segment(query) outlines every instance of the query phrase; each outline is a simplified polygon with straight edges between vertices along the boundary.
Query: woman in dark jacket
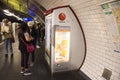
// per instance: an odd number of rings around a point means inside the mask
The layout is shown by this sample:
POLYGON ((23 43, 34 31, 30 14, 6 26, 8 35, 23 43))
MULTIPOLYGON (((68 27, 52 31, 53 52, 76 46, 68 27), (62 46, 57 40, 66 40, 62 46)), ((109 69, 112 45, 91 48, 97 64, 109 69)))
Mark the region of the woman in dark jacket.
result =
POLYGON ((22 23, 20 27, 20 30, 18 34, 19 45, 19 49, 21 53, 21 69, 22 67, 21 73, 24 73, 24 75, 30 75, 33 74, 29 71, 28 67, 29 69, 28 63, 29 57, 29 53, 27 52, 25 44, 26 42, 28 45, 32 39, 32 38, 29 34, 27 30, 28 27, 26 23, 22 23), (24 42, 25 42, 25 43, 24 43, 24 42))

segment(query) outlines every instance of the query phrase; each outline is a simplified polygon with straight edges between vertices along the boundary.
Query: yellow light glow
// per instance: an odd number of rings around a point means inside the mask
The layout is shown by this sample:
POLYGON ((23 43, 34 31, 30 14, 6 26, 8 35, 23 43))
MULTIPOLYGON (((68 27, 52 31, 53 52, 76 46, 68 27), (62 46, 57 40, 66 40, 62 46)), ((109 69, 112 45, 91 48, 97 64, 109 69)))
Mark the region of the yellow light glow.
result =
POLYGON ((8 5, 12 8, 19 11, 24 12, 25 12, 24 8, 25 9, 23 5, 25 4, 23 2, 25 1, 20 0, 22 1, 16 0, 8 0, 7 6, 8 5), (21 4, 21 5, 20 6, 20 4, 21 4))

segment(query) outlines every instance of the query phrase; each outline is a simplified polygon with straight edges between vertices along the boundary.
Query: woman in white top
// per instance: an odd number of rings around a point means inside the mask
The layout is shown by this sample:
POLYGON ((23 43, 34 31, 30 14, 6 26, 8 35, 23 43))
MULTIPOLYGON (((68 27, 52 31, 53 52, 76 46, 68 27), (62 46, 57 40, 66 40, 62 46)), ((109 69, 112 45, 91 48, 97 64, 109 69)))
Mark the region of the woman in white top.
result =
POLYGON ((12 34, 13 30, 12 32, 12 26, 11 26, 7 23, 9 22, 8 19, 6 19, 6 18, 2 20, 1 32, 4 38, 5 48, 6 51, 5 56, 8 57, 8 54, 9 50, 7 49, 10 49, 11 57, 13 57, 13 53, 12 42, 12 34))

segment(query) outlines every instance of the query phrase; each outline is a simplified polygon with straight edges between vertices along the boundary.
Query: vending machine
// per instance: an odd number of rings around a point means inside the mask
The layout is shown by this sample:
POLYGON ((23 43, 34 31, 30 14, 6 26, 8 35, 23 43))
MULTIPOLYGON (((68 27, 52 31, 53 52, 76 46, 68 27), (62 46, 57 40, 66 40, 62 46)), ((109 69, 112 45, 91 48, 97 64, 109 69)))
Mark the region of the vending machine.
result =
POLYGON ((58 7, 48 10, 44 13, 45 15, 45 59, 48 64, 50 68, 52 73, 59 72, 67 71, 72 70, 76 70, 80 69, 80 68, 84 62, 86 54, 86 43, 85 38, 82 27, 76 15, 73 10, 70 6, 61 6, 59 7, 58 7))

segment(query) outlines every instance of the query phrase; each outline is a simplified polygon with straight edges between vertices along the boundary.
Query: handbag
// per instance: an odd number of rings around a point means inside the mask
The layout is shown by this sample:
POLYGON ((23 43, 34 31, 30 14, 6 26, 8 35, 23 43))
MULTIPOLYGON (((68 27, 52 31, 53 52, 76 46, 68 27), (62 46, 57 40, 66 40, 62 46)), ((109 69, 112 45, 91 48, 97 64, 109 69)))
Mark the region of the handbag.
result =
POLYGON ((35 49, 34 45, 31 43, 32 44, 27 44, 20 36, 20 38, 25 45, 28 53, 32 53, 35 49))
POLYGON ((33 45, 34 44, 26 44, 27 51, 28 53, 32 53, 35 49, 33 45))

